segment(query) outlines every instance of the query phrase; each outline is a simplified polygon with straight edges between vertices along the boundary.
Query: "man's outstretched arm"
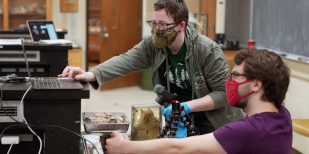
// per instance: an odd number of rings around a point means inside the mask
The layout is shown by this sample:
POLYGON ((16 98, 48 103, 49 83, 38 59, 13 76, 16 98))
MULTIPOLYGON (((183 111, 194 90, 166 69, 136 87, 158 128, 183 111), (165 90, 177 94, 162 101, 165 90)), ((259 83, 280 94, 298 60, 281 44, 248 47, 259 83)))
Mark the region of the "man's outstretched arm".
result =
POLYGON ((226 153, 219 143, 217 141, 212 133, 198 136, 191 137, 180 139, 175 139, 167 138, 150 140, 142 141, 131 141, 126 138, 117 132, 112 132, 112 138, 107 140, 107 144, 106 147, 109 153, 113 154, 114 153, 144 153, 142 154, 161 153, 175 154, 182 153, 221 153, 226 153))

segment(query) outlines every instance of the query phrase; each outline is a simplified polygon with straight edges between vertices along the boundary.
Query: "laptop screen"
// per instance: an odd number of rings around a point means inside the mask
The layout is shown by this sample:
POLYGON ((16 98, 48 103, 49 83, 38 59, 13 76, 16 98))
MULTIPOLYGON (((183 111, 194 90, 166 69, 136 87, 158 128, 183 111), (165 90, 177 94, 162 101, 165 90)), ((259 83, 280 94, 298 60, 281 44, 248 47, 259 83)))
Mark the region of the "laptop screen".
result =
POLYGON ((27 23, 29 31, 30 34, 33 42, 37 42, 41 40, 56 40, 57 38, 57 34, 54 27, 53 22, 48 20, 28 20, 27 23))

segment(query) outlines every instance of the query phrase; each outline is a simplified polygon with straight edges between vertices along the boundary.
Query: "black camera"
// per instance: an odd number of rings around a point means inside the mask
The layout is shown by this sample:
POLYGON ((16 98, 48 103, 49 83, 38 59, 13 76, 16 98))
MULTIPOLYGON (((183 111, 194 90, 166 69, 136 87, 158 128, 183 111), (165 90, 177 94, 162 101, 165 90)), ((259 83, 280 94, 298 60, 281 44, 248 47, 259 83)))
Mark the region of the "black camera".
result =
POLYGON ((158 96, 155 101, 161 105, 164 105, 162 106, 167 107, 169 103, 170 103, 174 100, 176 100, 177 96, 176 94, 172 94, 166 90, 165 89, 162 85, 158 84, 156 85, 155 86, 154 91, 157 95, 158 96))

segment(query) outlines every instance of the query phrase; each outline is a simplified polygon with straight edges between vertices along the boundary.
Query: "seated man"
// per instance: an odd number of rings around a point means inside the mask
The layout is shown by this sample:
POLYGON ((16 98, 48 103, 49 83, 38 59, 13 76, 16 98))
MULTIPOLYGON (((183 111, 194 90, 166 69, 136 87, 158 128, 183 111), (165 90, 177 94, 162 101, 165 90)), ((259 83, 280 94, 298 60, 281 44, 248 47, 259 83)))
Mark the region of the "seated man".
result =
POLYGON ((112 138, 108 139, 106 147, 109 153, 200 153, 258 153, 276 153, 280 154, 291 153, 292 143, 292 131, 291 118, 288 111, 282 104, 288 88, 290 72, 288 68, 281 58, 276 54, 265 49, 259 49, 251 48, 249 49, 244 49, 238 52, 234 59, 235 65, 226 84, 227 97, 229 105, 239 107, 243 109, 247 115, 245 118, 228 124, 219 128, 212 133, 180 139, 173 139, 169 138, 141 141, 131 141, 116 132, 112 132, 112 138))

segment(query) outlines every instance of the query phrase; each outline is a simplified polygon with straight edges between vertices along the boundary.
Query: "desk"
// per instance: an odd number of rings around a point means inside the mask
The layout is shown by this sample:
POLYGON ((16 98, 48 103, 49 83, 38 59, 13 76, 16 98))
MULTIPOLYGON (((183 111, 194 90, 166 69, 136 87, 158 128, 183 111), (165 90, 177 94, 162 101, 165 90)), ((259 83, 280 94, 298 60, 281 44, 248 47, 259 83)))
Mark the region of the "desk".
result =
MULTIPOLYGON (((58 125, 66 128, 80 134, 81 106, 81 99, 89 98, 89 92, 88 85, 84 85, 84 88, 80 90, 30 90, 24 101, 24 115, 29 124, 40 125, 58 125)), ((38 126, 40 127, 32 127, 43 140, 43 154, 78 154, 79 152, 80 138, 77 136, 71 133, 61 129, 52 127, 38 126)), ((3 101, 19 101, 26 90, 29 87, 30 83, 27 82, 23 83, 12 83, 1 85, 3 92, 3 101)), ((22 141, 17 145, 13 146, 11 153, 37 153, 39 149, 39 143, 36 137, 34 137, 33 141, 22 141)), ((6 131, 5 134, 22 134, 31 135, 28 129, 24 127, 15 127, 6 131)), ((8 145, 0 145, 0 153, 6 153, 9 147, 8 145)), ((6 126, 16 123, 2 122, 0 125, 1 132, 6 126)))
MULTIPOLYGON (((68 50, 73 48, 71 44, 65 45, 53 45, 25 42, 25 50, 27 51, 27 55, 32 76, 40 77, 41 76, 57 76, 68 64, 68 50)), ((28 76, 26 69, 25 61, 22 50, 21 45, 0 45, 0 76, 5 76, 5 75, 14 73, 20 76, 28 76)))

